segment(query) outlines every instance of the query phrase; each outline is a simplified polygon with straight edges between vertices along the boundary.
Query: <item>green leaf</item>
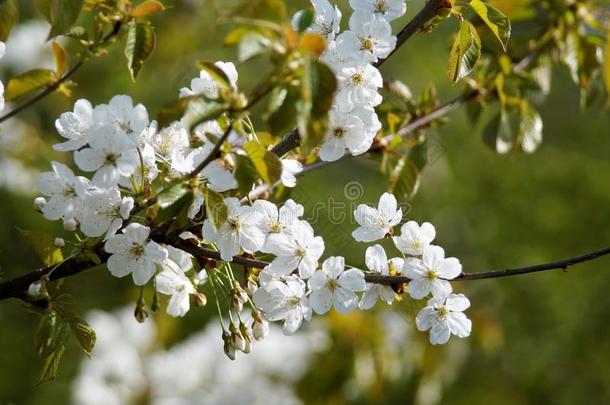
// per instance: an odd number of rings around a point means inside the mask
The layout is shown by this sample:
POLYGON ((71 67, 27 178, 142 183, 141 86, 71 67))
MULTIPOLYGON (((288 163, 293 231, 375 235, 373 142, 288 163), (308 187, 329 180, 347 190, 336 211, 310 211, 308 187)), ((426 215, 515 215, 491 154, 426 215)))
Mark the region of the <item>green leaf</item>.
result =
POLYGON ((197 96, 189 100, 184 116, 184 119, 189 131, 198 125, 207 121, 215 119, 228 110, 228 106, 224 101, 217 99, 210 99, 203 96, 197 96))
POLYGON ((176 219, 183 210, 188 209, 192 203, 194 196, 192 192, 187 192, 179 198, 172 203, 168 205, 164 208, 160 208, 159 212, 157 214, 156 219, 156 223, 160 224, 168 221, 176 219))
POLYGON ((398 162, 392 172, 389 179, 388 191, 396 195, 399 200, 404 200, 412 198, 417 191, 419 184, 419 171, 413 162, 406 157, 402 157, 398 162))
POLYGON ((0 3, 0 41, 4 42, 7 40, 11 30, 18 20, 19 18, 19 11, 18 4, 17 0, 7 0, 0 3))
POLYGON ((503 154, 508 152, 513 147, 514 141, 514 134, 510 124, 508 113, 503 108, 501 111, 492 118, 483 131, 483 140, 491 149, 498 153, 503 154))
POLYGON ((173 122, 181 119, 184 115, 188 107, 190 101, 196 97, 184 97, 170 102, 164 105, 159 111, 157 116, 158 126, 160 129, 166 127, 173 122))
POLYGON ((279 157, 272 152, 267 150, 263 145, 254 140, 253 140, 246 143, 243 147, 258 173, 267 184, 273 185, 281 177, 282 167, 279 157))
POLYGON ((275 87, 271 94, 267 113, 265 117, 270 129, 271 133, 277 136, 280 136, 294 129, 296 122, 296 101, 298 100, 299 94, 297 90, 290 86, 283 86, 279 87, 275 87))
POLYGON ((523 100, 520 107, 520 118, 518 140, 520 146, 523 151, 527 153, 531 153, 535 151, 542 141, 542 135, 543 123, 540 115, 527 101, 523 100))
POLYGON ((454 40, 450 54, 449 61, 448 75, 451 80, 456 82, 466 76, 472 71, 480 56, 481 48, 480 39, 475 28, 470 22, 464 20, 460 22, 460 29, 454 40))
POLYGON ((160 193, 158 198, 157 203, 161 208, 166 208, 173 204, 185 195, 188 191, 186 187, 182 184, 177 184, 160 193))
POLYGON ((505 52, 506 52, 511 32, 511 24, 509 18, 491 5, 479 0, 471 0, 469 4, 470 6, 479 16, 494 34, 502 46, 505 52))
POLYGON ((23 96, 47 86, 55 82, 58 78, 57 74, 53 71, 48 69, 36 68, 38 69, 32 69, 10 79, 7 85, 5 94, 4 96, 7 101, 11 101, 19 97, 23 96))
POLYGON ((233 12, 233 15, 253 19, 264 20, 283 23, 287 20, 287 11, 285 2, 282 0, 250 0, 243 3, 233 12))
POLYGON ((96 342, 96 334, 89 324, 81 318, 78 315, 67 308, 59 306, 54 306, 55 309, 68 323, 72 332, 77 339, 80 345, 87 355, 91 355, 96 342))
POLYGON ((209 62, 198 62, 197 65, 199 69, 204 71, 208 73, 214 82, 218 84, 227 89, 231 87, 229 79, 224 71, 213 63, 209 62))
POLYGON ((60 363, 64 353, 69 337, 69 329, 67 321, 63 317, 58 317, 54 314, 48 316, 47 320, 43 320, 44 330, 42 334, 45 340, 42 344, 37 343, 37 348, 43 357, 43 369, 38 383, 41 384, 55 379, 57 375, 60 363))
POLYGON ((305 150, 309 151, 320 144, 325 134, 328 124, 328 113, 332 105, 333 97, 337 84, 335 76, 331 69, 325 64, 311 58, 310 56, 305 59, 303 76, 301 82, 301 98, 297 103, 297 124, 302 139, 305 150))
POLYGON ((217 229, 225 223, 227 219, 228 214, 228 210, 223 198, 221 194, 210 189, 206 188, 204 193, 206 212, 206 216, 210 219, 213 226, 217 229))
POLYGON ((45 267, 52 266, 63 261, 64 259, 60 248, 54 245, 54 238, 46 233, 39 231, 33 231, 17 228, 22 235, 30 242, 36 254, 41 260, 45 267))
POLYGON ((236 167, 234 175, 238 184, 238 190, 242 196, 246 196, 251 190, 254 183, 258 177, 258 174, 256 169, 249 157, 241 155, 235 154, 236 162, 236 167))
POLYGON ((155 46, 155 34, 153 26, 149 22, 139 23, 132 21, 129 25, 128 34, 124 53, 127 59, 127 65, 133 80, 136 78, 144 62, 150 55, 153 51, 155 46))
POLYGON ((561 53, 561 57, 562 61, 568 68, 573 81, 577 84, 579 83, 579 69, 581 46, 581 40, 579 35, 577 31, 571 30, 567 35, 565 39, 565 46, 561 53))
POLYGON ((309 9, 299 10, 299 15, 297 23, 297 30, 299 33, 303 33, 306 29, 310 27, 313 22, 314 18, 314 13, 309 9))
POLYGON ((67 32, 77 19, 83 6, 83 0, 36 0, 35 3, 36 7, 51 25, 51 30, 49 34, 49 39, 67 32))

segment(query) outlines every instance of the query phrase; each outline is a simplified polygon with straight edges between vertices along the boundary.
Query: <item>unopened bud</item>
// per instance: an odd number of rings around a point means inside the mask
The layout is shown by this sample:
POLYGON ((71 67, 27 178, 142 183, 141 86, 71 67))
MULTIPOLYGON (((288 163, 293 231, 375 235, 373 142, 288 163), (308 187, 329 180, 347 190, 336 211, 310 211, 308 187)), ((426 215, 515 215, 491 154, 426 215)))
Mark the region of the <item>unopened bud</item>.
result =
POLYGON ((242 312, 243 308, 243 303, 237 295, 233 294, 232 293, 230 304, 231 310, 236 313, 242 312))
POLYGON ((246 291, 248 295, 253 296, 256 291, 258 288, 258 286, 256 282, 250 278, 249 277, 246 283, 245 291, 246 291))
POLYGON ((230 341, 233 348, 240 351, 244 351, 246 343, 244 338, 239 330, 235 324, 231 323, 230 328, 230 341))
POLYGON ((69 231, 76 231, 77 227, 77 223, 76 219, 72 218, 68 218, 70 219, 64 219, 63 224, 64 230, 69 231))
POLYGON ((154 312, 155 312, 159 311, 160 307, 159 298, 157 291, 154 291, 153 296, 151 307, 151 311, 154 312))
POLYGON ((413 97, 412 93, 406 84, 398 80, 394 80, 389 83, 388 87, 391 93, 403 100, 408 101, 412 99, 413 97))
POLYGON ((252 326, 252 332, 254 339, 259 341, 264 339, 268 335, 269 331, 269 325, 268 321, 259 314, 259 318, 254 317, 254 320, 252 326))
POLYGON ((194 295, 194 300, 197 306, 203 307, 204 306, 207 304, 207 298, 203 293, 197 292, 194 295))
POLYGON ((136 307, 134 312, 134 316, 138 322, 142 323, 148 318, 149 314, 146 308, 145 300, 141 297, 140 297, 137 302, 136 307))
POLYGON ((45 198, 43 197, 38 197, 34 199, 33 206, 35 210, 40 211, 41 211, 44 206, 45 206, 47 202, 45 198))
POLYGON ((63 238, 59 238, 59 237, 54 239, 54 245, 57 247, 63 247, 65 246, 65 242, 63 238))
POLYGON ((31 297, 36 299, 40 298, 44 295, 45 289, 46 289, 44 284, 45 284, 43 280, 39 280, 30 284, 28 288, 27 294, 31 297))
POLYGON ((223 332, 222 338, 224 343, 223 348, 225 355, 231 360, 235 360, 236 356, 236 352, 234 347, 232 345, 230 339, 231 335, 228 332, 224 331, 223 332))

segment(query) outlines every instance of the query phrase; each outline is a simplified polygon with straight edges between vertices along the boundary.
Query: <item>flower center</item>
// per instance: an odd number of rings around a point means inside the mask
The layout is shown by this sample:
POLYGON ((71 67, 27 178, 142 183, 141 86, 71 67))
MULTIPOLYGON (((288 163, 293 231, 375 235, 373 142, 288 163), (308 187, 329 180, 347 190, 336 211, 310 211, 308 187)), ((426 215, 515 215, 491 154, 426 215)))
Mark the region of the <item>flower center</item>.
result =
POLYGON ((236 218, 231 218, 227 220, 228 227, 232 230, 234 231, 238 231, 239 230, 241 225, 239 220, 236 218))
POLYGON ((449 313, 449 311, 447 307, 443 305, 437 309, 437 316, 441 319, 446 319, 449 313))
POLYGON ((133 131, 130 126, 128 122, 123 120, 117 120, 116 122, 117 126, 128 134, 132 133, 133 131))
POLYGON ((387 9, 387 6, 385 0, 379 0, 375 3, 374 8, 375 6, 375 11, 381 13, 385 13, 387 9))
POLYGON ((337 280, 333 279, 332 279, 328 281, 328 288, 332 291, 333 291, 337 288, 338 284, 337 280))
POLYGON ((364 79, 361 73, 355 73, 351 78, 352 83, 355 84, 362 84, 364 81, 364 79))
POLYGON ((427 275, 426 273, 426 278, 431 281, 435 281, 438 277, 438 276, 437 272, 432 270, 428 270, 427 275))
POLYGON ((361 49, 370 51, 373 49, 374 43, 373 39, 371 37, 361 38, 361 49))
POLYGON ((415 249, 421 249, 423 246, 422 242, 418 239, 415 239, 411 241, 411 247, 415 249))
POLYGON ((341 138, 343 137, 345 133, 345 129, 341 127, 335 127, 333 131, 333 135, 337 138, 341 138))
POLYGON ((117 159, 117 155, 116 155, 113 153, 108 153, 106 156, 106 163, 109 164, 113 164, 115 163, 117 159))
POLYGON ((144 250, 144 246, 139 244, 133 244, 130 248, 129 250, 132 255, 136 257, 139 257, 143 255, 144 250))
POLYGON ((273 233, 280 233, 281 231, 281 225, 278 223, 276 222, 271 225, 270 230, 273 233))

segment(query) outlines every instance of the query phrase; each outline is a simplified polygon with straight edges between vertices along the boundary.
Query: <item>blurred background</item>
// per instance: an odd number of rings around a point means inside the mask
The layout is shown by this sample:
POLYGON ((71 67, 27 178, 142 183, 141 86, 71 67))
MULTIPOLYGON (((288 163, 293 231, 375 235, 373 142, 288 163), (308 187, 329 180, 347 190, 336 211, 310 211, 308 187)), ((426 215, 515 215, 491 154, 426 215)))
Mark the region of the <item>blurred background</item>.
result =
MULTIPOLYGON (((15 300, 0 302, 0 403, 31 404, 147 403, 153 399, 158 403, 393 403, 442 404, 609 403, 610 395, 610 256, 569 269, 509 278, 454 283, 454 289, 469 295, 473 306, 466 312, 473 321, 473 336, 438 347, 429 346, 427 334, 415 330, 413 317, 422 305, 407 298, 389 307, 378 304, 374 310, 344 316, 334 313, 316 319, 292 337, 284 337, 278 328, 249 355, 239 355, 233 363, 224 357, 218 324, 212 307, 194 309, 181 321, 157 313, 142 326, 131 316, 137 293, 131 284, 102 272, 90 272, 65 280, 63 289, 70 294, 75 309, 97 327, 99 343, 90 361, 73 341, 67 351, 57 380, 37 387, 41 364, 32 347, 39 318, 15 300)), ((579 92, 563 66, 554 69, 550 96, 540 107, 544 125, 544 141, 536 154, 497 155, 483 144, 481 133, 485 120, 473 129, 462 110, 452 114, 450 123, 430 132, 430 163, 424 170, 418 194, 409 203, 408 219, 433 222, 437 230, 437 241, 450 256, 459 257, 467 273, 551 261, 610 245, 610 119, 599 110, 579 111, 579 92)), ((198 74, 194 61, 236 60, 235 49, 222 47, 222 40, 231 27, 218 24, 214 8, 232 5, 235 1, 175 1, 169 11, 153 18, 158 38, 157 48, 134 84, 131 80, 118 43, 108 56, 88 62, 76 75, 72 99, 55 94, 0 127, 0 277, 9 279, 39 266, 17 228, 46 230, 60 236, 62 224, 45 221, 32 208, 37 171, 47 171, 51 160, 66 159, 49 148, 59 140, 53 125, 60 112, 71 110, 74 100, 85 97, 94 104, 105 103, 115 94, 128 94, 147 107, 151 117, 198 74)), ((302 177, 291 197, 306 206, 306 216, 315 217, 315 231, 326 239, 326 254, 342 254, 354 266, 362 266, 366 245, 353 242, 351 212, 358 203, 376 203, 387 184, 374 157, 348 159, 302 177), (345 212, 345 224, 337 225, 328 220, 331 205, 345 212), (348 183, 361 186, 356 195, 345 190, 348 183), (329 202, 318 210, 316 201, 329 202)), ((455 21, 448 21, 433 33, 416 35, 382 69, 385 79, 401 79, 418 95, 430 81, 436 84, 441 101, 456 97, 462 88, 452 85, 445 75, 450 33, 456 30, 455 21)), ((2 81, 26 69, 52 64, 47 24, 23 1, 24 12, 7 45, 7 55, 0 63, 2 81)), ((268 67, 263 59, 238 64, 241 87, 252 88, 268 67)), ((399 28, 421 7, 423 1, 408 1, 408 15, 393 23, 399 28)), ((306 5, 306 1, 290 1, 291 12, 306 5)), ((349 15, 346 1, 337 2, 345 12, 344 26, 349 15)))

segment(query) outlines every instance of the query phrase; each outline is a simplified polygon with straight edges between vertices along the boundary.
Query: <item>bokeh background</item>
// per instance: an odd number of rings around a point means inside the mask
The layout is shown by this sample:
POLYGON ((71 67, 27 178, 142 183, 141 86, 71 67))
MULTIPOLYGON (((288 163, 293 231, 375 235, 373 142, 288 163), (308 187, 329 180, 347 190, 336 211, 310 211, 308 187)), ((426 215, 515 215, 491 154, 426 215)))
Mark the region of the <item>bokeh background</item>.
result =
MULTIPOLYGON (((410 300, 344 316, 333 313, 305 326, 300 337, 285 338, 275 329, 268 344, 231 362, 222 358, 220 334, 212 307, 194 309, 180 322, 158 313, 143 327, 128 315, 137 293, 127 281, 115 279, 105 272, 91 272, 66 280, 63 286, 81 315, 97 308, 116 315, 88 315, 88 319, 118 333, 98 331, 107 346, 127 345, 137 352, 137 359, 120 366, 127 376, 96 374, 74 342, 69 346, 57 381, 37 386, 41 363, 32 349, 38 318, 15 300, 0 303, 0 403, 26 404, 110 403, 114 395, 140 404, 151 400, 150 383, 171 377, 153 376, 132 364, 155 357, 178 381, 189 376, 197 388, 177 403, 215 403, 271 402, 275 392, 281 404, 299 400, 307 403, 536 404, 610 403, 610 256, 571 269, 507 278, 455 283, 454 288, 470 296, 472 306, 467 315, 473 320, 473 335, 465 340, 453 338, 445 347, 428 346, 426 334, 415 331, 413 318, 422 304, 410 300), (128 376, 141 375, 134 384, 128 376), (130 339, 133 333, 146 339, 130 339)), ((429 132, 431 162, 424 170, 418 194, 409 203, 409 219, 434 223, 440 245, 462 261, 465 271, 472 272, 551 261, 607 246, 610 242, 610 119, 597 108, 583 113, 579 108, 579 93, 564 67, 555 66, 550 94, 540 109, 544 122, 544 142, 535 154, 496 155, 482 143, 481 126, 468 123, 462 110, 451 115, 450 123, 429 132)), ((148 107, 151 117, 197 74, 195 60, 235 60, 235 49, 222 47, 222 39, 231 26, 219 23, 214 8, 232 5, 235 1, 175 1, 169 11, 153 18, 158 34, 157 48, 134 84, 130 79, 119 44, 107 56, 89 62, 76 74, 72 100, 56 94, 0 127, 0 276, 6 280, 40 265, 15 228, 44 229, 55 235, 61 234, 60 224, 46 222, 32 208, 36 171, 48 170, 50 160, 65 159, 48 147, 60 139, 53 129, 54 119, 82 96, 95 104, 107 102, 114 94, 128 94, 148 107)), ((366 246, 351 241, 351 212, 358 203, 375 203, 387 184, 374 157, 347 159, 302 178, 291 196, 306 206, 307 215, 317 212, 315 228, 326 240, 326 254, 344 254, 350 264, 362 265, 366 246), (344 224, 330 223, 328 209, 316 210, 316 200, 339 208, 347 215, 344 224), (357 196, 346 195, 345 185, 353 181, 362 186, 357 196)), ((416 35, 383 68, 384 77, 403 80, 416 95, 430 82, 435 83, 441 99, 447 100, 460 92, 445 76, 449 37, 456 24, 450 20, 432 34, 416 35)), ((20 24, 9 39, 7 56, 0 64, 3 81, 19 71, 51 63, 50 44, 44 42, 48 28, 25 1, 20 24)), ((242 87, 252 88, 268 67, 263 59, 237 65, 242 87)), ((394 23, 400 27, 424 2, 408 1, 408 15, 394 23)), ((306 1, 289 1, 291 11, 304 6, 306 1)), ((169 387, 177 397, 183 395, 176 385, 169 387)), ((346 0, 338 2, 347 12, 346 0)))

